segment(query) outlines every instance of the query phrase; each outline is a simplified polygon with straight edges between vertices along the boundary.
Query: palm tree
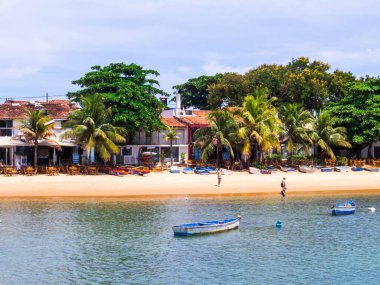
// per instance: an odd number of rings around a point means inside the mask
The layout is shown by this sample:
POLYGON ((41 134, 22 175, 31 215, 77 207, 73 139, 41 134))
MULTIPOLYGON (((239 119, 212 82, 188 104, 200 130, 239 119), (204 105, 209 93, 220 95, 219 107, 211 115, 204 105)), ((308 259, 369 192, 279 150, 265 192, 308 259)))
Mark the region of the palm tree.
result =
POLYGON ((327 154, 330 158, 335 160, 335 156, 331 148, 331 147, 336 146, 351 148, 351 144, 347 141, 346 132, 346 128, 342 127, 333 127, 336 121, 335 117, 331 117, 330 113, 326 111, 320 111, 316 119, 314 132, 312 134, 312 139, 315 144, 322 149, 321 155, 323 159, 324 154, 327 154))
POLYGON ((173 163, 173 154, 172 149, 173 141, 179 139, 179 136, 177 130, 172 127, 168 126, 167 128, 167 132, 165 136, 164 137, 165 140, 170 142, 170 164, 172 167, 173 163))
POLYGON ((241 117, 241 127, 238 129, 237 134, 238 138, 242 140, 243 145, 242 150, 242 158, 245 160, 251 157, 253 147, 256 146, 259 153, 258 161, 260 162, 264 153, 274 148, 279 149, 280 145, 278 134, 280 130, 280 121, 276 114, 277 114, 276 108, 271 104, 274 99, 267 100, 267 91, 264 89, 259 89, 252 95, 248 95, 245 99, 243 105, 243 110, 237 112, 237 115, 241 117))
POLYGON ((291 104, 282 105, 279 109, 279 117, 282 122, 282 128, 283 136, 287 139, 286 144, 287 150, 291 155, 295 150, 297 154, 297 152, 302 149, 308 154, 310 154, 310 147, 313 143, 310 136, 310 133, 314 124, 314 118, 311 113, 300 105, 296 103, 289 103, 291 104))
POLYGON ((224 109, 225 110, 216 110, 211 112, 208 117, 210 121, 209 127, 200 128, 194 132, 194 137, 196 140, 195 147, 200 148, 202 152, 201 159, 203 161, 207 161, 212 154, 216 151, 217 163, 216 163, 218 168, 220 167, 219 162, 219 152, 225 147, 227 148, 231 156, 234 157, 234 154, 232 146, 233 140, 233 135, 235 134, 237 127, 236 121, 233 119, 232 115, 228 110, 224 109))
POLYGON ((51 138, 54 134, 53 128, 55 124, 50 117, 46 115, 44 110, 36 110, 32 111, 28 111, 28 118, 24 120, 20 121, 22 125, 15 127, 20 130, 21 134, 15 137, 19 139, 24 138, 27 143, 32 143, 34 146, 34 167, 37 168, 38 148, 39 144, 41 140, 47 141, 53 144, 57 144, 57 142, 51 138))
POLYGON ((99 94, 94 94, 87 97, 83 97, 81 100, 81 104, 82 108, 74 111, 69 114, 68 121, 65 125, 65 127, 73 128, 62 135, 63 138, 71 138, 75 139, 76 143, 81 144, 87 149, 91 163, 92 152, 94 149, 96 153, 98 153, 101 159, 105 162, 109 161, 111 155, 119 152, 119 149, 116 143, 121 143, 125 142, 125 138, 123 136, 126 131, 122 128, 113 126, 111 123, 112 113, 110 108, 106 109, 104 103, 102 96, 99 94))

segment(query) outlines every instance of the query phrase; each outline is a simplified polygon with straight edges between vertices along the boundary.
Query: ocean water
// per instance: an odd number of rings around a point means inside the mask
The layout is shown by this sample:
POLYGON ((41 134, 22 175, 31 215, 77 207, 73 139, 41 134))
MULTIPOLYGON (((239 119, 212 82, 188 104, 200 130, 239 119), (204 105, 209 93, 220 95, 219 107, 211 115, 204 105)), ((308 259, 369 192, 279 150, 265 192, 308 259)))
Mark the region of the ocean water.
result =
POLYGON ((156 200, 139 201, 127 200, 29 200, 0 200, 0 284, 302 284, 380 284, 380 196, 338 196, 330 195, 323 197, 288 197, 284 203, 279 197, 254 197, 156 200), (239 214, 242 218, 240 229, 217 234, 184 238, 174 236, 171 227, 183 223, 233 217, 239 214), (357 202, 357 211, 354 215, 333 217, 329 207, 335 202, 344 201, 351 198, 357 202), (281 230, 274 227, 276 220, 281 220, 284 226, 281 230), (366 210, 372 205, 379 211, 371 214, 366 210))

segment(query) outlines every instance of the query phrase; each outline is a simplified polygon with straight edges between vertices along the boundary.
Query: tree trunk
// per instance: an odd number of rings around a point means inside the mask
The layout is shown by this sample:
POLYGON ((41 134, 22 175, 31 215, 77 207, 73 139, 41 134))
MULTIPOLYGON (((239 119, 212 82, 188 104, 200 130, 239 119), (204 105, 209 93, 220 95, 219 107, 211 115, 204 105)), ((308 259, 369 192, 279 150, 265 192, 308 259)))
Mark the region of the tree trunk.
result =
POLYGON ((217 152, 216 165, 219 170, 219 142, 217 145, 217 152))
POLYGON ((372 159, 373 158, 372 147, 372 143, 370 143, 368 147, 368 149, 367 158, 372 159))
POLYGON ((34 149, 35 147, 34 152, 34 168, 37 169, 37 164, 38 148, 38 140, 35 140, 34 149))
POLYGON ((173 160, 172 145, 172 140, 170 140, 170 163, 171 167, 173 164, 173 160))

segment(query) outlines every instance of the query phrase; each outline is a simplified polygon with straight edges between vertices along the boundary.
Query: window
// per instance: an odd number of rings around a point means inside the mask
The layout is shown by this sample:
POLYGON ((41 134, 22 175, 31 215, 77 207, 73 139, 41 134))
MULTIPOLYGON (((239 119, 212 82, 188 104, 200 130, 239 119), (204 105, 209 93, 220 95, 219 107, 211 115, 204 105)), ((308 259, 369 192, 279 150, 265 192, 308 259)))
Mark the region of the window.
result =
POLYGON ((13 124, 12 120, 0 120, 0 136, 13 136, 13 124))

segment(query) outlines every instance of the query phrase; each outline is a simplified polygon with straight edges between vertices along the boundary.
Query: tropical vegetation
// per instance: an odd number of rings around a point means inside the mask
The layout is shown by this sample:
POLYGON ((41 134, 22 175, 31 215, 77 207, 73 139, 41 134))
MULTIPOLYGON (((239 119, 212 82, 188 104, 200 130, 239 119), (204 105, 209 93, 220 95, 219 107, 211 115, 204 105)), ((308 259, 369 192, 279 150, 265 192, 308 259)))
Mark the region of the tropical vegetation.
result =
POLYGON ((54 133, 53 129, 55 125, 55 123, 49 116, 45 115, 45 111, 41 109, 37 109, 33 111, 28 111, 28 116, 25 120, 21 120, 19 126, 15 127, 20 130, 21 134, 18 135, 14 138, 19 139, 24 139, 26 143, 30 143, 34 145, 34 166, 36 169, 38 162, 38 149, 40 142, 45 141, 51 143, 55 147, 59 148, 59 146, 54 138, 54 133))
POLYGON ((175 128, 168 126, 167 129, 167 131, 164 137, 164 139, 170 143, 170 166, 174 165, 173 164, 173 141, 178 139, 179 137, 179 135, 175 128))
POLYGON ((125 142, 124 136, 126 132, 124 128, 119 127, 112 125, 112 112, 111 108, 106 108, 101 94, 95 93, 81 98, 80 103, 82 108, 71 112, 64 127, 71 128, 71 129, 65 132, 62 137, 75 139, 75 142, 83 146, 87 150, 89 162, 91 163, 93 151, 95 151, 104 162, 109 161, 112 155, 119 153, 119 148, 116 144, 125 142))

